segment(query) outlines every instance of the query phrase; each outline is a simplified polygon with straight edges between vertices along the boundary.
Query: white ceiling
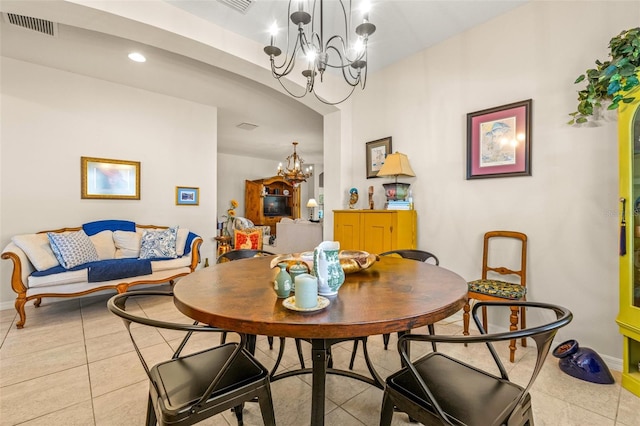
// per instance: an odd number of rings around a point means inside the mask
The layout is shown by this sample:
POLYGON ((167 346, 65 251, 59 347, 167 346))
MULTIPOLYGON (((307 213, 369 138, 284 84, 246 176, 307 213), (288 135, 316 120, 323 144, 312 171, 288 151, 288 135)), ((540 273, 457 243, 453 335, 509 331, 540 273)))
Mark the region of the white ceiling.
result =
MULTIPOLYGON (((256 82, 190 58, 187 53, 180 54, 172 53, 127 39, 60 24, 58 37, 52 37, 11 25, 0 19, 0 31, 2 55, 194 101, 218 107, 218 148, 220 152, 252 156, 280 161, 291 152, 291 141, 300 141, 299 151, 308 164, 322 162, 322 115, 292 98, 256 82), (134 48, 143 48, 149 60, 143 64, 132 63, 125 56, 134 48), (245 121, 260 126, 252 131, 237 129, 237 125, 245 121)), ((369 61, 370 73, 521 5, 528 0, 446 0, 372 0, 371 22, 377 26, 377 30, 370 40, 369 61)), ((168 4, 264 45, 268 39, 267 29, 277 17, 280 26, 284 26, 288 2, 283 0, 255 0, 246 13, 242 14, 215 0, 168 0, 168 4)), ((16 2, 10 11, 20 14, 20 2, 16 2)), ((3 12, 11 2, 3 1, 0 6, 3 12)), ((144 7, 145 1, 128 1, 144 7)), ((40 17, 30 8, 28 16, 40 17)), ((56 8, 55 3, 47 3, 47 8, 56 8)), ((334 5, 337 0, 327 0, 334 5)))
MULTIPOLYGON (((404 58, 482 23, 526 3, 529 0, 368 0, 371 5, 369 21, 376 26, 376 32, 369 38, 369 71, 374 72, 404 58)), ((264 45, 269 44, 269 27, 276 21, 283 39, 285 33, 284 29, 289 21, 287 17, 288 0, 242 0, 252 2, 244 15, 219 0, 210 1, 194 0, 164 0, 168 3, 199 17, 264 45)), ((338 0, 325 0, 325 22, 329 17, 342 16, 338 0)), ((359 7, 361 0, 352 0, 351 5, 354 12, 353 28, 361 22, 359 7)), ((303 0, 306 11, 313 1, 303 0)), ((346 7, 350 4, 350 0, 343 0, 346 7)))

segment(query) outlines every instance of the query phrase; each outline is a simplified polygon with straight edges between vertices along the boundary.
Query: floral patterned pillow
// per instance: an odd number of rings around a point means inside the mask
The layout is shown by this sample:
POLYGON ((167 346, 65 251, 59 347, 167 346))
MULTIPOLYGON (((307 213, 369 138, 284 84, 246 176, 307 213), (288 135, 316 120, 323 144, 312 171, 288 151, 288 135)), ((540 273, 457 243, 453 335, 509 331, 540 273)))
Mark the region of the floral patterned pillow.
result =
POLYGON ((163 230, 145 230, 142 235, 141 239, 140 254, 139 259, 170 258, 177 258, 177 253, 176 249, 177 231, 178 227, 174 227, 163 230))
POLYGON ((262 250, 263 243, 262 236, 262 229, 251 228, 253 229, 246 229, 242 231, 234 229, 234 250, 247 249, 262 250))

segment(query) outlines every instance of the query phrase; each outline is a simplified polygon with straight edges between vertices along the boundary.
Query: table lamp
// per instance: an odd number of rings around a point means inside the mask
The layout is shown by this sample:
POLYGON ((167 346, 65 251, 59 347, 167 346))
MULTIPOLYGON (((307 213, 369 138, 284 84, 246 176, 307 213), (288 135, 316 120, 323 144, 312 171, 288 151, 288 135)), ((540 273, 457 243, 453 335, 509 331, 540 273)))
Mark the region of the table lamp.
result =
POLYGON ((409 191, 410 184, 404 183, 398 183, 397 178, 400 176, 405 176, 414 177, 415 174, 411 167, 407 155, 397 152, 387 155, 387 156, 383 165, 376 176, 395 176, 395 183, 382 184, 385 190, 387 201, 396 200, 405 200, 409 191))
POLYGON ((318 203, 317 202, 314 198, 310 198, 307 203, 307 205, 306 205, 309 210, 309 220, 313 220, 313 208, 318 207, 318 203))

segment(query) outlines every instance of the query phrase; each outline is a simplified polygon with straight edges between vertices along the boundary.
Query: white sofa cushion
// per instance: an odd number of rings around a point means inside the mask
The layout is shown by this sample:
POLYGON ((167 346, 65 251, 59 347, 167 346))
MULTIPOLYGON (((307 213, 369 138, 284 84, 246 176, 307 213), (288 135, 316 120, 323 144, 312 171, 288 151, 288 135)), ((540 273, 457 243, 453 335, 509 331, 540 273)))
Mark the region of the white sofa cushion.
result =
POLYGON ((188 228, 183 228, 179 227, 178 230, 176 240, 176 250, 177 256, 183 256, 185 251, 187 238, 188 238, 189 230, 188 228))
POLYGON ((190 256, 185 256, 187 257, 182 257, 173 259, 161 260, 152 260, 151 263, 152 270, 154 273, 160 271, 175 269, 183 267, 187 267, 191 265, 191 260, 190 256))
POLYGON ((28 234, 18 235, 11 238, 12 242, 22 250, 27 256, 29 260, 38 271, 42 271, 59 265, 59 262, 52 250, 46 233, 39 234, 28 234))
POLYGON ((89 237, 91 241, 96 249, 99 259, 100 260, 115 259, 116 247, 113 238, 113 231, 109 230, 105 230, 98 233, 89 237))
POLYGON ((113 232, 113 238, 116 249, 115 256, 116 259, 121 258, 139 258, 140 249, 141 233, 129 231, 122 231, 118 230, 113 232))
POLYGON ((59 233, 51 232, 47 233, 52 250, 58 259, 59 263, 66 269, 70 269, 76 266, 86 263, 99 260, 97 252, 94 245, 84 231, 80 231, 65 233, 59 233))
POLYGON ((37 288, 53 286, 76 283, 86 283, 88 280, 88 269, 79 269, 81 270, 70 271, 53 274, 42 276, 34 276, 32 275, 28 277, 28 288, 37 288))

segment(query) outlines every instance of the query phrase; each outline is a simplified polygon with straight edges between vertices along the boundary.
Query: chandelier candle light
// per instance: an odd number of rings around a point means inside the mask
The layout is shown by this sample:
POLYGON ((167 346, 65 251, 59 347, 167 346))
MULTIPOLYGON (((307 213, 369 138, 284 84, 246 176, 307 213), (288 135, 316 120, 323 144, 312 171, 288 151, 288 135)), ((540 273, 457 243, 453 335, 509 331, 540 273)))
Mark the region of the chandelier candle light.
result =
POLYGON ((395 182, 391 183, 383 184, 386 193, 387 201, 405 200, 409 192, 410 184, 397 182, 398 176, 405 176, 414 177, 415 174, 409 162, 407 155, 398 152, 387 155, 385 159, 384 163, 376 176, 395 176, 395 182))
POLYGON ((332 105, 338 104, 346 100, 358 85, 365 89, 367 70, 367 49, 368 37, 376 31, 375 25, 369 22, 370 2, 366 0, 361 1, 361 23, 355 27, 355 32, 350 34, 352 14, 352 0, 338 0, 334 1, 314 0, 290 0, 288 8, 289 19, 287 24, 286 51, 282 63, 277 64, 275 58, 282 54, 282 50, 275 45, 278 28, 276 21, 271 28, 270 44, 263 49, 270 58, 272 75, 292 97, 300 98, 312 92, 321 102, 332 105), (344 98, 336 101, 330 101, 316 92, 316 78, 319 74, 321 83, 327 68, 333 68, 341 72, 350 89, 344 98), (283 83, 281 79, 296 69, 305 68, 300 72, 306 79, 306 87, 304 92, 300 94, 293 93, 283 83), (338 16, 327 20, 331 23, 340 21, 338 25, 342 31, 332 35, 325 33, 325 3, 329 3, 328 9, 335 10, 338 16), (302 67, 296 68, 296 60, 302 63, 302 67))
POLYGON ((306 179, 312 176, 312 168, 311 166, 302 171, 302 165, 304 164, 304 160, 297 154, 296 149, 298 142, 292 142, 294 149, 293 153, 286 158, 287 164, 286 168, 283 170, 283 164, 279 163, 277 171, 277 175, 284 177, 284 178, 295 186, 302 182, 306 182, 306 179))

